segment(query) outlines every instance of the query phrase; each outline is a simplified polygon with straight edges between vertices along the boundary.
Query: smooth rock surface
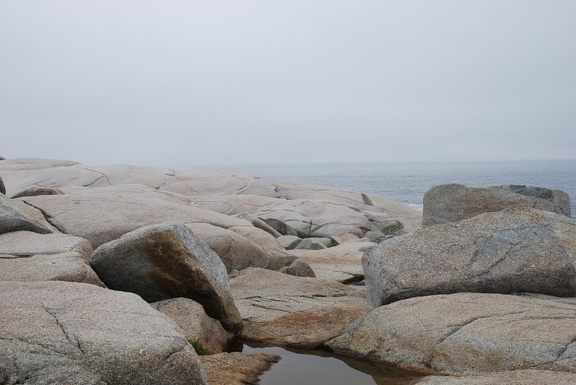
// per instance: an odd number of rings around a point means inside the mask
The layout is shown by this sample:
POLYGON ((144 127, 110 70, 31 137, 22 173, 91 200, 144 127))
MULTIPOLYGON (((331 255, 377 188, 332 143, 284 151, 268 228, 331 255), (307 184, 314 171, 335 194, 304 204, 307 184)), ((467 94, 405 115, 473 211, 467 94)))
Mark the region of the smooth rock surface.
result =
POLYGON ((119 385, 146 384, 173 385, 208 384, 194 349, 187 342, 170 319, 153 309, 136 295, 112 291, 92 285, 62 282, 0 282, 0 380, 2 384, 74 384, 99 385, 114 384, 119 385))
POLYGON ((243 271, 235 278, 231 279, 231 286, 234 298, 244 321, 244 328, 241 332, 241 337, 275 346, 285 346, 311 348, 322 346, 324 342, 340 334, 348 325, 372 309, 366 304, 362 293, 336 282, 304 277, 296 277, 264 269, 251 268, 243 271))
POLYGON ((192 299, 202 304, 208 315, 219 320, 227 330, 237 332, 242 326, 242 320, 232 298, 226 268, 216 253, 197 237, 185 225, 169 223, 147 226, 126 234, 118 239, 102 245, 95 250, 91 257, 90 262, 94 269, 105 284, 112 289, 136 293, 149 302, 155 302, 170 298, 183 297, 192 299))
POLYGON ((375 307, 402 299, 418 296, 462 292, 506 293, 528 292, 562 296, 576 296, 576 220, 548 212, 530 209, 510 209, 502 211, 482 214, 473 218, 455 223, 425 227, 411 234, 393 238, 367 251, 362 258, 366 281, 368 302, 375 307))
POLYGON ((180 328, 184 336, 189 342, 198 341, 212 354, 224 352, 233 336, 233 334, 226 331, 218 320, 212 318, 207 315, 202 305, 188 298, 175 298, 152 303, 150 306, 166 315, 174 321, 180 328))
POLYGON ((0 234, 18 231, 29 231, 42 234, 53 233, 58 233, 59 231, 46 220, 42 212, 20 201, 11 199, 0 193, 0 234))
POLYGON ((51 218, 51 222, 63 232, 88 239, 95 249, 102 244, 118 238, 122 235, 144 226, 161 223, 169 221, 189 223, 208 223, 219 227, 226 228, 233 226, 245 226, 249 224, 245 221, 214 212, 163 200, 147 198, 134 198, 128 199, 124 197, 105 194, 89 193, 90 194, 39 196, 20 198, 29 204, 43 211, 51 218))
POLYGON ((433 187, 425 193, 423 200, 423 212, 422 225, 426 226, 454 222, 470 218, 485 212, 494 212, 509 208, 532 208, 555 213, 570 217, 570 196, 563 191, 531 186, 512 185, 481 187, 468 187, 458 184, 447 184, 433 187))
POLYGON ((39 234, 27 231, 19 231, 0 234, 0 281, 60 281, 81 282, 104 286, 88 262, 92 252, 92 247, 88 241, 82 238, 63 234, 39 234))
POLYGON ((407 299, 375 309, 349 327, 343 334, 327 343, 335 352, 361 359, 392 364, 408 370, 433 374, 455 374, 473 372, 488 372, 533 369, 561 371, 576 373, 576 304, 563 301, 497 294, 459 293, 448 295, 440 295, 407 299))
POLYGON ((242 270, 249 267, 259 267, 268 269, 277 270, 289 265, 297 258, 290 255, 284 250, 283 251, 279 245, 273 237, 262 230, 254 227, 242 226, 241 228, 233 227, 230 229, 225 229, 205 223, 194 223, 190 224, 186 224, 196 236, 203 240, 220 257, 229 273, 234 270, 242 270))

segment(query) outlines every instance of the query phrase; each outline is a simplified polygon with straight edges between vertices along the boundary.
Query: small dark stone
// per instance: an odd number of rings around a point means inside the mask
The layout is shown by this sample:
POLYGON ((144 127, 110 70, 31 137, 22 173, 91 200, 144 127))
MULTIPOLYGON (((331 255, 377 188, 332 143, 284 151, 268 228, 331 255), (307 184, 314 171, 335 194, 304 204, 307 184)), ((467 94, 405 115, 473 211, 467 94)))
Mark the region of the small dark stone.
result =
POLYGON ((1 177, 0 178, 0 193, 4 194, 4 195, 6 194, 6 190, 5 186, 1 177))

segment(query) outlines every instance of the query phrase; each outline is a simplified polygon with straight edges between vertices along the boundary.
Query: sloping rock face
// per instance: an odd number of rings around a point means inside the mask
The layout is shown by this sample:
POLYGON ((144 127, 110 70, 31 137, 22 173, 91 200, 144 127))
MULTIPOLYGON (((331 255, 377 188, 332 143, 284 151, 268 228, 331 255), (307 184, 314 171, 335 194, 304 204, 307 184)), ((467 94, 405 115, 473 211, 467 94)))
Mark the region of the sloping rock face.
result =
POLYGON ((375 307, 402 299, 418 296, 464 292, 507 293, 525 292, 540 293, 558 296, 576 296, 576 220, 551 213, 532 209, 511 209, 498 212, 482 214, 474 218, 456 223, 426 227, 408 235, 393 238, 366 252, 363 257, 368 302, 375 307))
POLYGON ((499 384, 514 385, 572 385, 576 383, 576 373, 555 372, 546 370, 516 370, 510 371, 471 376, 456 377, 438 376, 428 376, 418 381, 416 385, 495 385, 499 384))
POLYGON ((22 202, 10 199, 1 194, 0 195, 0 234, 17 231, 29 231, 42 234, 53 233, 58 233, 59 231, 46 221, 42 213, 38 210, 29 206, 22 202))
POLYGON ((309 348, 322 346, 324 342, 338 335, 352 322, 369 311, 371 307, 366 304, 362 293, 336 282, 305 277, 296 277, 264 269, 250 268, 243 271, 230 281, 234 298, 244 321, 244 328, 240 335, 249 340, 258 341, 273 345, 309 348))
POLYGON ((424 195, 423 202, 424 206, 422 222, 423 226, 455 222, 473 217, 485 212, 493 212, 516 207, 530 208, 557 213, 569 217, 571 216, 569 195, 562 191, 538 187, 518 185, 509 185, 471 188, 458 184, 448 184, 433 187, 424 195))
POLYGON ((242 326, 242 320, 232 298, 226 268, 216 253, 197 237, 185 225, 167 223, 158 225, 146 226, 127 234, 116 240, 102 245, 95 250, 91 257, 90 262, 97 274, 108 287, 114 290, 134 292, 150 303, 176 297, 190 298, 202 304, 208 315, 219 320, 227 330, 237 332, 242 326))
POLYGON ((82 237, 88 239, 94 248, 102 244, 118 238, 124 234, 144 226, 170 221, 192 223, 207 223, 224 228, 247 225, 246 221, 209 211, 158 199, 144 198, 136 198, 128 199, 104 194, 90 193, 91 194, 38 196, 21 198, 25 202, 43 211, 49 217, 52 224, 65 233, 82 237))
POLYGON ((9 385, 16 384, 80 384, 99 385, 160 384, 173 385, 208 384, 195 351, 182 336, 173 322, 133 294, 117 292, 85 284, 61 282, 0 282, 0 377, 0 383, 9 385))
POLYGON ((88 260, 92 252, 92 247, 88 241, 82 238, 63 234, 39 234, 26 231, 19 231, 0 235, 0 281, 60 281, 81 282, 104 286, 89 264, 88 260))
POLYGON ((181 329, 185 338, 190 342, 195 341, 199 341, 211 354, 220 353, 226 349, 233 335, 225 330, 219 321, 208 316, 201 304, 187 298, 175 298, 157 302, 151 304, 152 307, 170 317, 181 329))
POLYGON ((563 371, 576 373, 576 302, 559 301, 498 294, 460 293, 449 295, 441 295, 408 299, 375 309, 353 324, 340 336, 328 342, 328 346, 338 353, 376 362, 390 363, 405 369, 426 373, 458 374, 470 372, 487 372, 532 369, 563 371))
POLYGON ((197 224, 187 224, 194 234, 205 242, 220 257, 229 273, 235 270, 240 270, 250 267, 258 267, 275 270, 288 266, 296 259, 281 248, 273 237, 260 229, 246 226, 236 227, 229 229, 224 229, 208 224, 199 223, 197 224), (268 242, 255 242, 242 234, 242 232, 247 235, 253 237, 267 238, 268 242), (256 235, 251 235, 248 233, 259 233, 256 235))

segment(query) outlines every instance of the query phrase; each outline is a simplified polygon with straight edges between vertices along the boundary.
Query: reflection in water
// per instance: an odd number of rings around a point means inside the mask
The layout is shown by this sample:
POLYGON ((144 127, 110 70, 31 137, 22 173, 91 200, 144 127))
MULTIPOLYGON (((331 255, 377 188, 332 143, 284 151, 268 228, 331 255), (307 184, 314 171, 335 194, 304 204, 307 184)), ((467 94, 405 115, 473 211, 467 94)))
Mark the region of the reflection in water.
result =
POLYGON ((399 370, 399 369, 343 357, 335 356, 331 353, 323 351, 313 351, 292 349, 288 350, 277 347, 260 347, 243 345, 243 347, 237 346, 234 350, 246 353, 265 353, 279 355, 282 359, 272 366, 270 370, 264 373, 260 378, 260 385, 296 385, 312 383, 316 385, 402 385, 414 385, 423 377, 414 373, 399 370))

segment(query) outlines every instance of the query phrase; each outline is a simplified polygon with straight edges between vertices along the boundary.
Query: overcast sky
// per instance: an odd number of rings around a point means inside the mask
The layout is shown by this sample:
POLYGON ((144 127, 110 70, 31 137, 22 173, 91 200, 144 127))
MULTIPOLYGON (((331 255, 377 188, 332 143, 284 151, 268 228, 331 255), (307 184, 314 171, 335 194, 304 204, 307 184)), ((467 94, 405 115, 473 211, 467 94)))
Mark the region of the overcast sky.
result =
POLYGON ((227 0, 183 1, 173 0, 0 0, 0 154, 9 157, 45 157, 76 160, 85 163, 121 163, 145 165, 200 165, 234 163, 365 161, 441 161, 576 158, 576 1, 572 0, 227 0))

